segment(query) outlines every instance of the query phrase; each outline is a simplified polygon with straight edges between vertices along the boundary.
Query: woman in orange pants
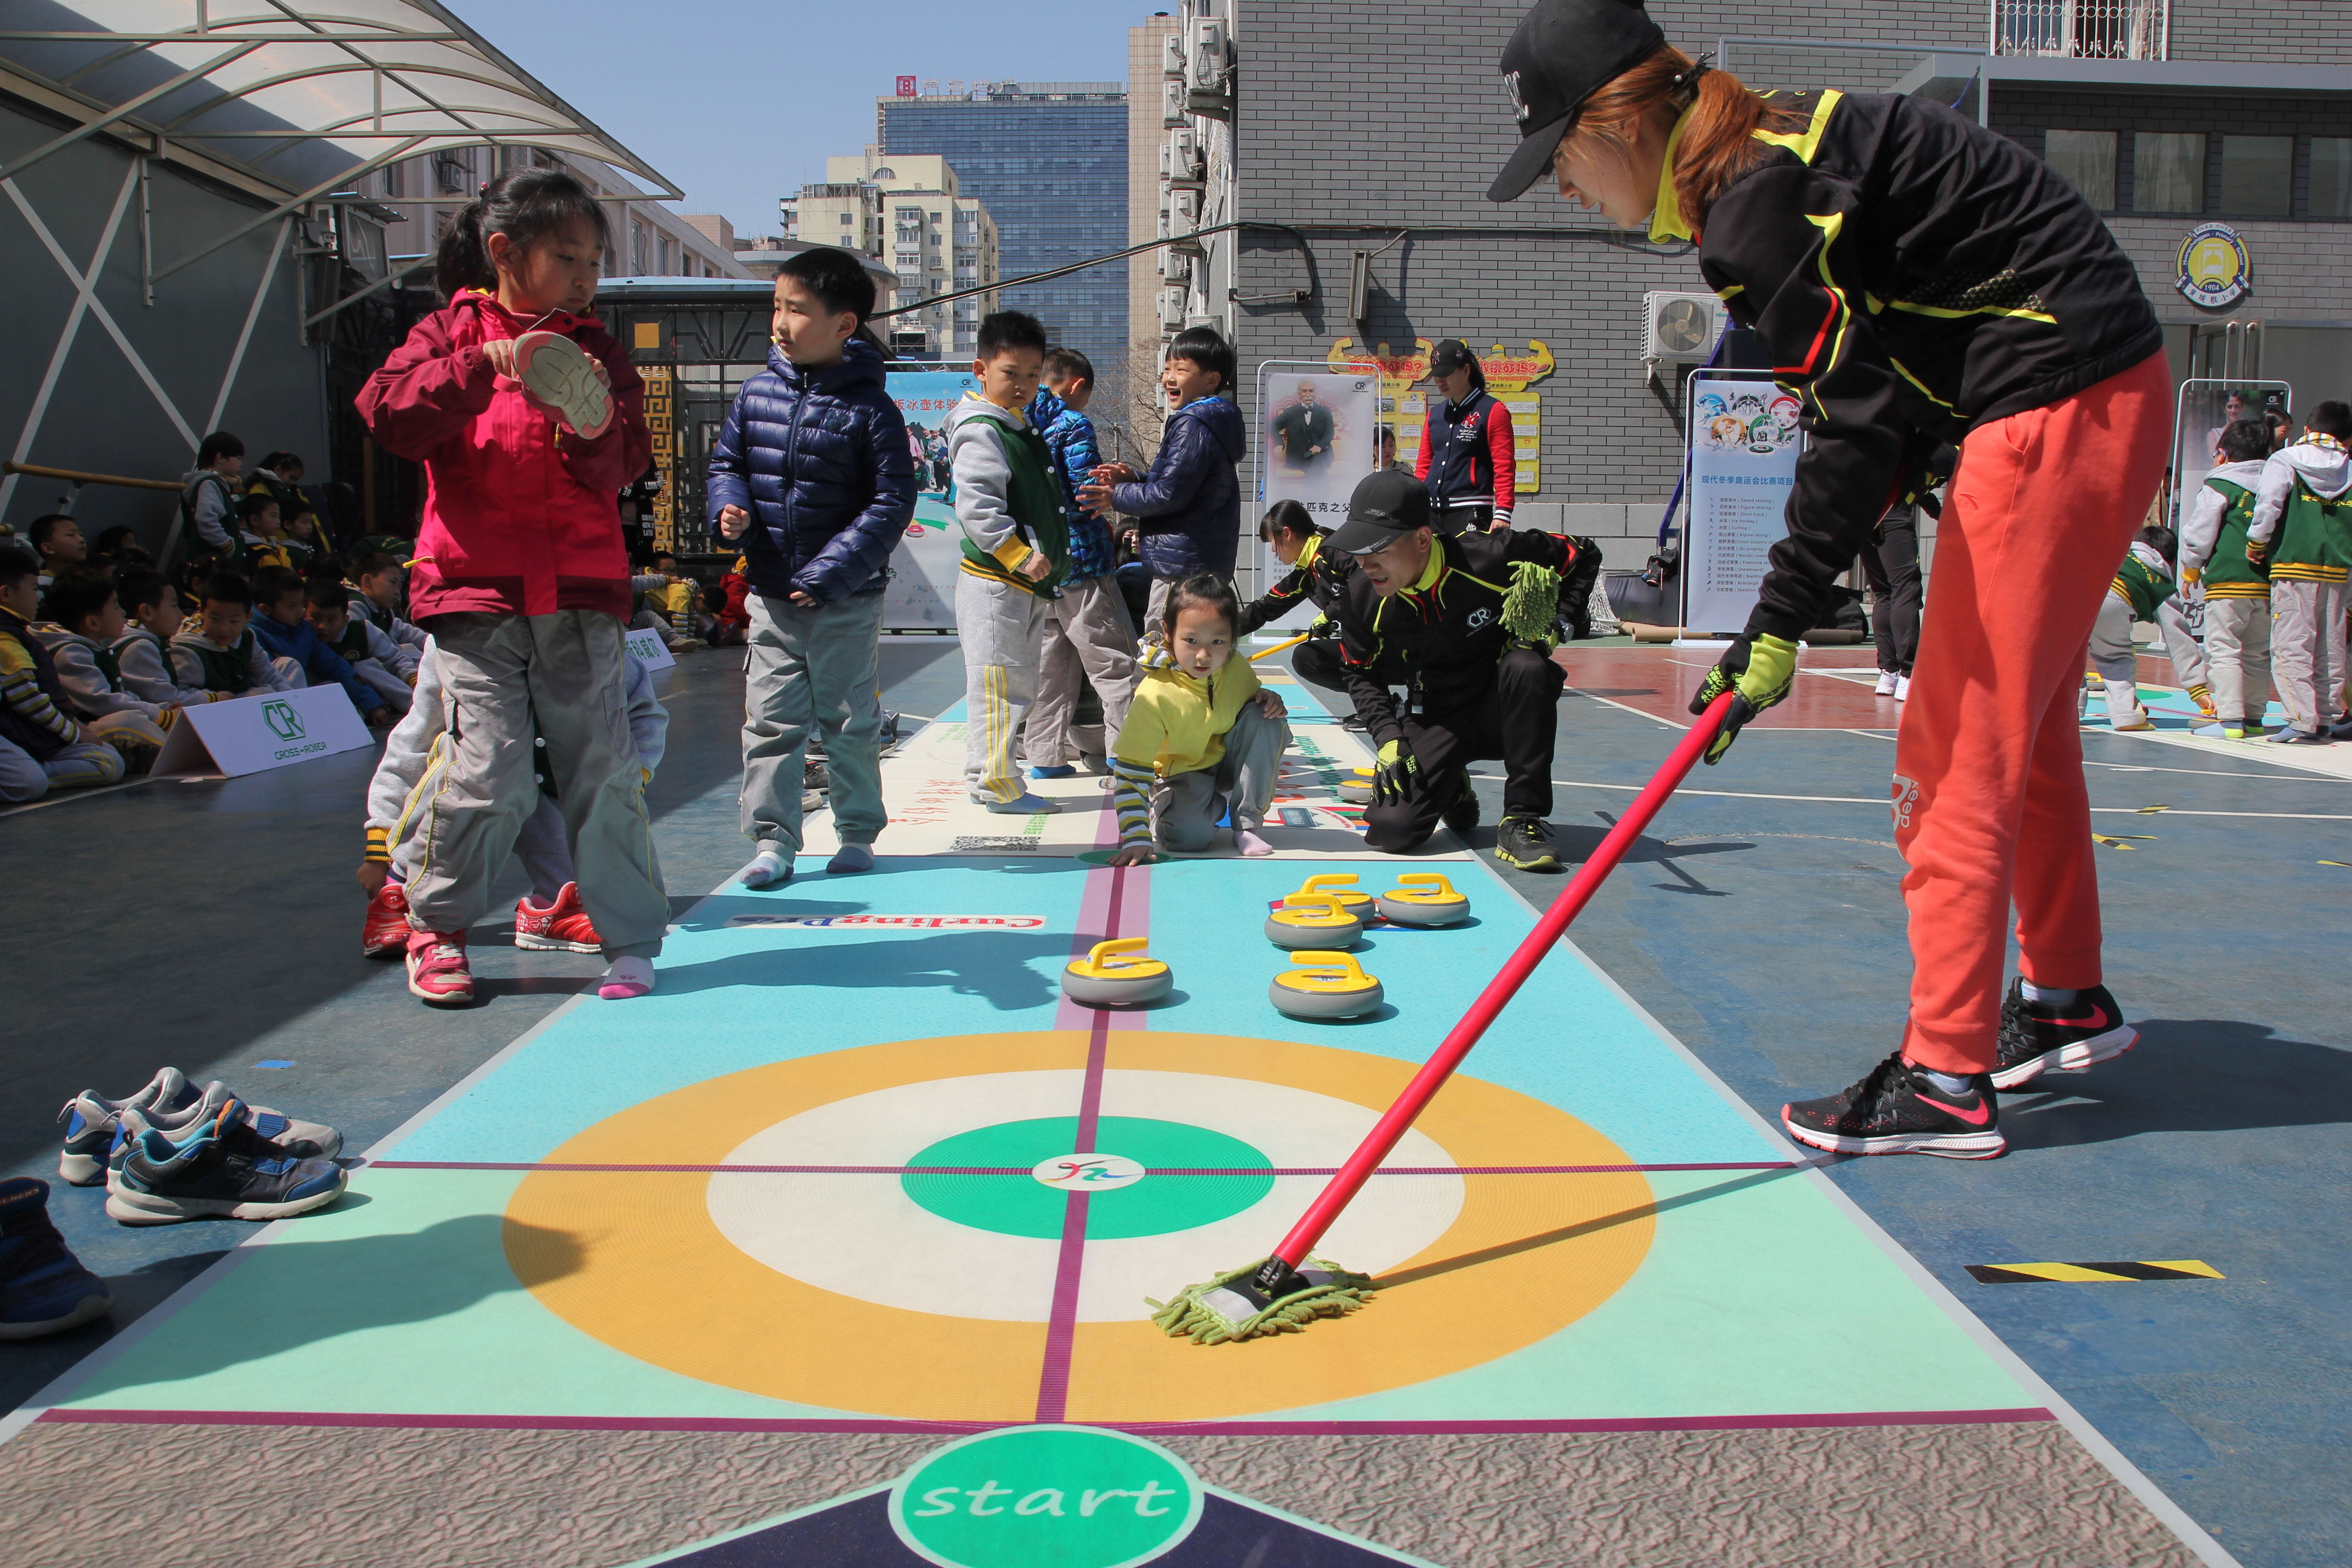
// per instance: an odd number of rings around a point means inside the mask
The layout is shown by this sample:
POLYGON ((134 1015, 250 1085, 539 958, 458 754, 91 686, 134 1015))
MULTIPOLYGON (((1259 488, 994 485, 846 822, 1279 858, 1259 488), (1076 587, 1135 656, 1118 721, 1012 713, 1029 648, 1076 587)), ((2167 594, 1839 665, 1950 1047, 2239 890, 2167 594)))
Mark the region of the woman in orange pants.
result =
POLYGON ((1902 1047, 1843 1094, 1783 1107, 1783 1125, 1802 1142, 1841 1152, 1991 1157, 2004 1151, 1994 1095, 2054 1068, 2076 1069, 2121 1053, 2137 1039, 2101 982, 2099 910, 2074 695, 2098 605, 2161 479, 2171 395, 2158 321, 2129 259, 2073 187, 2016 144, 1927 100, 1826 92, 1758 94, 1670 46, 1635 0, 1539 0, 1514 34, 1501 64, 1523 142, 1487 194, 1508 202, 1550 169, 1562 194, 1659 241, 1692 240, 1705 280, 1773 352, 1777 378, 1798 396, 1808 441, 1751 621, 1695 696, 1694 713, 1730 689, 1732 715, 1706 759, 1717 762, 1747 719, 1787 695, 1801 636, 1890 503, 1933 489, 1941 455, 1956 447, 1913 681, 1898 739, 1894 807, 1916 967, 1902 1047), (2013 903, 2023 972, 2003 995, 2003 957, 2013 903))

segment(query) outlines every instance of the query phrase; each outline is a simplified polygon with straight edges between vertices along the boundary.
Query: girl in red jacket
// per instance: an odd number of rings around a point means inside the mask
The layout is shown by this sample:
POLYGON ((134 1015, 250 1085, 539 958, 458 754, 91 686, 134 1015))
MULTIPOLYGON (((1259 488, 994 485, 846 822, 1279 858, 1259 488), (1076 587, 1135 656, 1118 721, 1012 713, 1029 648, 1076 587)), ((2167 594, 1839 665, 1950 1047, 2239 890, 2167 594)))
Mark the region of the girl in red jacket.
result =
POLYGON ((421 868, 408 884, 410 990, 431 1005, 462 1005, 473 998, 464 933, 487 912, 491 880, 544 786, 559 800, 574 847, 579 889, 610 963, 598 994, 614 999, 649 992, 668 913, 625 715, 622 635, 631 588, 615 496, 650 460, 641 379, 618 343, 589 311, 607 234, 602 206, 564 171, 530 169, 503 175, 461 213, 439 247, 436 279, 450 306, 423 321, 361 391, 357 408, 381 446, 424 464, 429 483, 411 582, 411 617, 435 637, 451 715, 447 762, 420 809, 421 868))

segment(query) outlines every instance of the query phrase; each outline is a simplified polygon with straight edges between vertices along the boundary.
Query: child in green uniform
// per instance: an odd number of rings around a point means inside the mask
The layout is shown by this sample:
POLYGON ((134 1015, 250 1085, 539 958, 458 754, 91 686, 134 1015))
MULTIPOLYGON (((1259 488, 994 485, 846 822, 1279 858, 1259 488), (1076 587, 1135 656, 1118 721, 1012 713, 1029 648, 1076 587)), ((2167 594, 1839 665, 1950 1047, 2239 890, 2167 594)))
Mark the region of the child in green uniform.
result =
POLYGON ((971 799, 990 812, 1022 816, 1060 810, 1055 801, 1027 792, 1013 759, 1014 738, 1034 701, 1048 604, 1069 575, 1070 559, 1063 489, 1044 437, 1029 424, 1026 414, 1042 375, 1047 336, 1035 318, 1016 310, 985 317, 977 334, 976 391, 968 392, 946 420, 962 559, 954 595, 957 626, 967 672, 967 748, 965 780, 971 799))
POLYGON ((2235 420, 2222 429, 2215 453, 2220 466, 2209 473, 2192 505, 2179 540, 2180 581, 2201 582, 2204 597, 2205 651, 2216 719, 2191 731, 2207 738, 2261 739, 2271 688, 2271 605, 2267 569, 2248 560, 2246 546, 2257 485, 2270 450, 2270 430, 2262 419, 2235 420))
POLYGON ((2352 461, 2347 461, 2347 443, 2352 443, 2352 405, 2331 400, 2314 406, 2304 438, 2270 458, 2259 480, 2246 552, 2249 560, 2268 569, 2272 590, 2273 661, 2280 698, 2289 723, 2270 739, 2281 743, 2325 743, 2333 739, 2352 739, 2352 721, 2346 721, 2343 704, 2347 651, 2347 574, 2352 563, 2352 461))
POLYGON ((2134 621, 2158 622, 2158 609, 2176 593, 2172 563, 2176 539, 2169 529, 2152 525, 2142 529, 2111 582, 2109 595, 2099 609, 2090 642, 2091 663, 2103 679, 2111 724, 2116 731, 2148 731, 2155 727, 2137 700, 2135 651, 2131 633, 2134 621))

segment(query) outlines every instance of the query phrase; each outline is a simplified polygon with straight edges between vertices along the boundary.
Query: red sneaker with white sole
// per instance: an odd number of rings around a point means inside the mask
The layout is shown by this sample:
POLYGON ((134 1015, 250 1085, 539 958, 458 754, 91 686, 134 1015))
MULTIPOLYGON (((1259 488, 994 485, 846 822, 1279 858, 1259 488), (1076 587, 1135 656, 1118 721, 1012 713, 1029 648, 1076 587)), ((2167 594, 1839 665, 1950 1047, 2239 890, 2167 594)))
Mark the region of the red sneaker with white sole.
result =
POLYGON ((564 884, 551 906, 538 906, 528 894, 517 903, 513 944, 520 949, 601 953, 602 944, 572 882, 564 884))
POLYGON ((388 879, 368 900, 362 930, 362 956, 371 959, 399 958, 406 950, 411 931, 407 919, 408 909, 403 885, 388 879))
POLYGON ((536 331, 523 333, 514 343, 515 375, 532 402, 559 417, 565 426, 583 438, 593 440, 605 432, 614 420, 614 403, 608 374, 601 361, 571 339, 552 331, 536 331))
POLYGON ((469 1005, 474 998, 474 980, 469 969, 464 932, 412 931, 405 954, 410 992, 432 1006, 458 1006, 469 1005))

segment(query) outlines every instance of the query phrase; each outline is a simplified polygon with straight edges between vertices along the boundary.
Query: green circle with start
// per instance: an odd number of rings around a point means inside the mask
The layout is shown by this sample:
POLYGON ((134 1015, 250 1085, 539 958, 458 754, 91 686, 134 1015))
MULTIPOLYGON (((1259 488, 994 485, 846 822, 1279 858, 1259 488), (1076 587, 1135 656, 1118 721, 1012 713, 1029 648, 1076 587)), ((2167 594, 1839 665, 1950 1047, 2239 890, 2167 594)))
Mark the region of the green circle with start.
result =
POLYGON ((1013 1428, 970 1436, 936 1450, 893 1485, 888 1513, 894 1532, 912 1552, 940 1568, 1129 1568, 1152 1562, 1183 1541, 1200 1521, 1204 1491, 1188 1466, 1162 1447, 1125 1434, 1084 1426, 1047 1426, 1013 1428))
POLYGON ((1041 1163, 1073 1153, 1079 1127, 1076 1116, 1029 1119, 975 1129, 933 1142, 908 1160, 908 1166, 932 1168, 901 1175, 902 1191, 918 1205, 950 1222, 1009 1236, 1056 1240, 1063 1233, 1069 1191, 1088 1192, 1086 1238, 1106 1240, 1166 1234, 1218 1221, 1248 1209, 1273 1190, 1273 1162, 1253 1146, 1231 1136, 1189 1124, 1145 1118, 1107 1116, 1099 1119, 1091 1152, 1118 1155, 1147 1170, 1133 1184, 1090 1188, 1083 1170, 1064 1184, 1048 1185, 1028 1173, 1041 1163), (1171 1171, 1209 1171, 1217 1174, 1164 1174, 1171 1171))

